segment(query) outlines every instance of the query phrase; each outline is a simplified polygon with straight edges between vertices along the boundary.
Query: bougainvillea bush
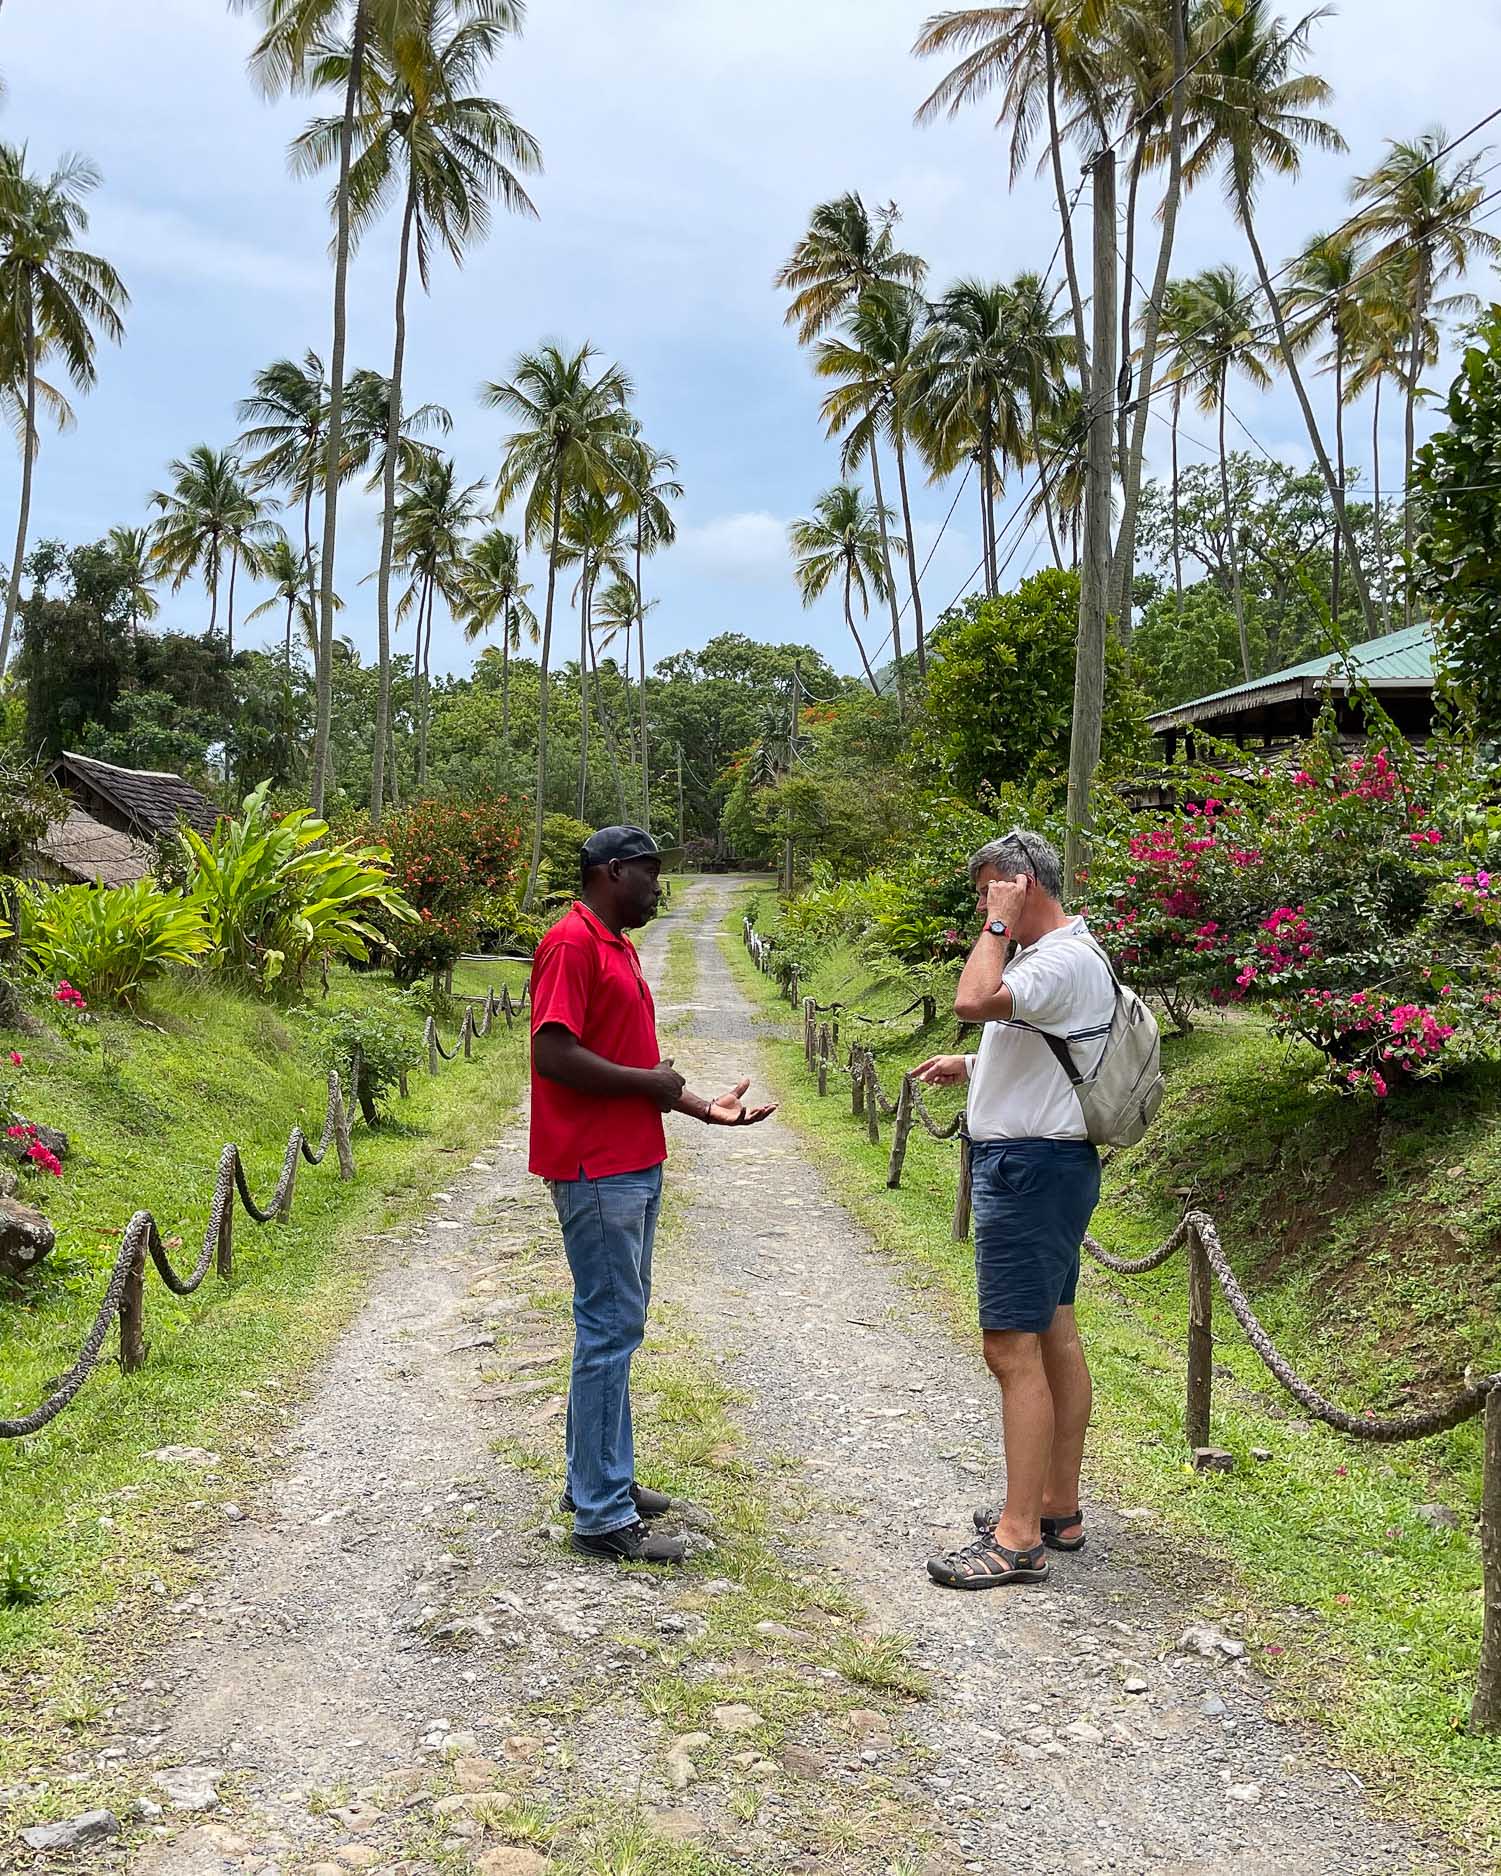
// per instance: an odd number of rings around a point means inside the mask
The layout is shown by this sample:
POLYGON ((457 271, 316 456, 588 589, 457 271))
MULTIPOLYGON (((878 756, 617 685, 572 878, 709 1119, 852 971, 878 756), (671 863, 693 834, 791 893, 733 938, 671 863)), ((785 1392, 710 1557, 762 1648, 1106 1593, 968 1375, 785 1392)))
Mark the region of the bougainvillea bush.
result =
POLYGON ((1393 733, 1386 742, 1353 754, 1322 738, 1293 759, 1249 765, 1239 751, 1183 773, 1177 808, 1143 817, 1118 808, 1096 845, 1088 894, 1091 923, 1136 985, 1156 992, 1181 1024, 1205 1003, 1259 1006, 1281 1034, 1301 1036, 1322 1052, 1338 1085, 1382 1098, 1403 1081, 1432 1076, 1501 1050, 1501 911, 1491 880, 1501 883, 1501 817, 1494 767, 1473 751, 1447 744, 1417 753, 1393 733))
POLYGON ((398 981, 406 982, 452 964, 461 954, 474 949, 487 907, 506 896, 516 877, 520 837, 518 818, 505 796, 482 802, 423 801, 383 818, 380 836, 390 849, 394 884, 417 913, 417 923, 392 929, 391 936, 400 953, 395 966, 398 981))

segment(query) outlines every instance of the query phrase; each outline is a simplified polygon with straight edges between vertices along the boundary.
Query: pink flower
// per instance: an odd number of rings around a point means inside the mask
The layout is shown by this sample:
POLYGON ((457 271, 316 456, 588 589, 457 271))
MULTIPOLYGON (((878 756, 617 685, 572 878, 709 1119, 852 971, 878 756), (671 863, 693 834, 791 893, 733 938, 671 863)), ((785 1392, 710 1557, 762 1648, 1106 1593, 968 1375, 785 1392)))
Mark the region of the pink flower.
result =
POLYGON ((9 1053, 9 1059, 13 1067, 19 1068, 23 1066, 24 1059, 21 1053, 12 1049, 9 1053))

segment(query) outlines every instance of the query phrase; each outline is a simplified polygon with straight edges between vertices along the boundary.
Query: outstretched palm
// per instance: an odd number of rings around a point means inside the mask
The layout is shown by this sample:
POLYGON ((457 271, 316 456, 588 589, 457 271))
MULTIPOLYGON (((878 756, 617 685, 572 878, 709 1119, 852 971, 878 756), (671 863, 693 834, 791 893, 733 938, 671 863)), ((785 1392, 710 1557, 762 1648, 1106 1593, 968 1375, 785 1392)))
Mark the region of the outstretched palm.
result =
POLYGON ((724 1125, 750 1125, 763 1121, 776 1111, 776 1102, 747 1107, 742 1100, 751 1083, 747 1077, 741 1080, 730 1090, 716 1098, 710 1103, 708 1119, 711 1124, 724 1125))

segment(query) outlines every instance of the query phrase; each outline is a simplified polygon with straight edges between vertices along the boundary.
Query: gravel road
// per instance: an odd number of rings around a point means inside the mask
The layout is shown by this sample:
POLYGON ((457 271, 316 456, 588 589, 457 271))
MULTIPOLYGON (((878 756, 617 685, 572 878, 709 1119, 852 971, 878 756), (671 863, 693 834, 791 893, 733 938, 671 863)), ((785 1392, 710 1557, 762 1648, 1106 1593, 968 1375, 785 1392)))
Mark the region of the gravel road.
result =
MULTIPOLYGON (((149 1664, 101 1750, 134 1776, 144 1804, 125 1841, 86 1852, 85 1860, 150 1876, 340 1876, 359 1868, 406 1876, 473 1867, 478 1876, 541 1876, 547 1856, 493 1813, 521 1793, 549 1819, 628 1804, 671 1849, 668 1861, 587 1865, 685 1876, 743 1870, 930 1876, 1031 1867, 1158 1876, 1353 1876, 1458 1870, 1450 1854, 1372 1816, 1312 1733, 1269 1717, 1264 1687, 1247 1661, 1175 1651, 1192 1620, 1193 1559, 1146 1555, 1160 1540, 1094 1503, 1086 1553, 1056 1560, 1048 1588, 964 1596, 930 1586, 922 1564, 997 1487, 998 1411, 978 1355, 927 1318, 829 1191, 780 1117, 744 1135, 672 1125, 674 1211, 658 1279, 670 1319, 687 1318, 714 1370, 735 1382, 751 1460, 775 1507, 785 1454, 818 1504, 766 1536, 787 1571, 838 1578, 869 1613, 866 1627, 905 1635, 934 1692, 899 1715, 822 1709, 775 1763, 748 1751, 691 1781, 651 1679, 661 1668, 642 1636, 690 1636, 718 1585, 707 1561, 686 1576, 611 1571, 570 1556, 554 1523, 566 1280, 547 1196, 526 1174, 523 1126, 513 1123, 401 1240, 307 1402, 281 1469, 211 1549, 201 1587, 181 1608, 180 1639, 149 1664), (820 1812, 857 1822, 860 1811, 890 1819, 888 1837, 842 1853, 809 1847, 820 1812)), ((756 1018, 716 942, 730 883, 690 884, 642 943, 658 976, 674 931, 691 939, 697 984, 679 1008, 661 1011, 678 1064, 700 1090, 761 1074, 756 1018)), ((787 1640, 785 1670, 819 1686, 834 1679, 787 1640)), ((713 1724, 731 1735, 745 1708, 719 1707, 713 1724)))

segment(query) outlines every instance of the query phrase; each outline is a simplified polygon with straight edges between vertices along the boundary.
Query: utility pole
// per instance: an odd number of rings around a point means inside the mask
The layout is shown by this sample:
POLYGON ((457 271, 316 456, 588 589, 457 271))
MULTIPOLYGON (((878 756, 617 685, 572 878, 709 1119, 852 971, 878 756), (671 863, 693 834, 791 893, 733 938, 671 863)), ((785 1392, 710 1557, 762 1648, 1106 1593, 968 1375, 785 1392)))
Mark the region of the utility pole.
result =
MULTIPOLYGON (((790 715, 788 739, 788 772, 790 776, 796 756, 799 714, 800 672, 800 661, 794 658, 790 688, 790 715)), ((784 840, 783 858, 784 890, 789 897, 794 887, 794 854, 790 832, 784 840)))
POLYGON ((1084 539, 1072 725, 1068 773, 1065 887, 1077 900, 1081 870, 1087 865, 1090 792, 1100 757, 1104 691, 1106 638, 1112 566, 1111 520, 1112 516, 1114 409, 1117 380, 1117 240, 1115 156, 1107 147, 1090 164, 1093 184, 1093 317, 1084 539))
POLYGON ((677 745, 676 762, 678 809, 678 842, 680 849, 685 845, 686 837, 684 810, 683 757, 681 741, 677 745))

